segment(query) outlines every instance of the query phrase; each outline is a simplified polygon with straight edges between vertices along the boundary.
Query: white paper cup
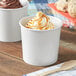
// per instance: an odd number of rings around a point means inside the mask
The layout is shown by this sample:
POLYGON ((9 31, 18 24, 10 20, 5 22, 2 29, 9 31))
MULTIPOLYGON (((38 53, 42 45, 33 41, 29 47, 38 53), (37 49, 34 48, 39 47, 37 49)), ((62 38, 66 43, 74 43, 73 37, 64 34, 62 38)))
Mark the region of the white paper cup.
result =
POLYGON ((27 13, 28 1, 26 5, 27 6, 21 7, 23 8, 11 9, 6 9, 0 8, 0 41, 7 42, 11 42, 20 41, 21 39, 21 35, 20 31, 19 20, 23 17, 27 15, 27 13))
POLYGON ((22 41, 23 55, 23 59, 26 63, 37 66, 45 66, 50 65, 56 62, 58 58, 59 43, 60 37, 60 33, 62 24, 61 20, 58 19, 54 17, 50 16, 51 17, 51 21, 54 25, 58 26, 54 29, 50 30, 37 30, 29 29, 23 26, 29 21, 27 20, 29 20, 34 17, 29 17, 25 18, 27 17, 21 19, 20 22, 22 37, 22 41))

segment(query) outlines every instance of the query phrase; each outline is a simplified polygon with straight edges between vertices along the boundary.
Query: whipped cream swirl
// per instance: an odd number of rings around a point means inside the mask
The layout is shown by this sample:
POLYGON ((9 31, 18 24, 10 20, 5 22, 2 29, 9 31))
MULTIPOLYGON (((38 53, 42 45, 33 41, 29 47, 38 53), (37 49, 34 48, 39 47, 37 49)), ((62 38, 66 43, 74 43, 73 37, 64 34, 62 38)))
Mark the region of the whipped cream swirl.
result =
POLYGON ((48 16, 41 12, 38 12, 34 18, 27 23, 27 25, 24 25, 28 28, 30 28, 36 30, 45 30, 54 29, 54 26, 52 22, 51 24, 51 21, 49 17, 50 16, 48 16))

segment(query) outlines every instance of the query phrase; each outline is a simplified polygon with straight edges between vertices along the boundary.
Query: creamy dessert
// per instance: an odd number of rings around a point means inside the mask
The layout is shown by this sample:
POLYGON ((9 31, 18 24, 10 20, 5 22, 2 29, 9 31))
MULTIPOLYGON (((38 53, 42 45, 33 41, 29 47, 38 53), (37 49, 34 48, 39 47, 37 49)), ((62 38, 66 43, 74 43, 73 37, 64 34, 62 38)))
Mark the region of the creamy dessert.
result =
POLYGON ((12 9, 17 8, 21 8, 22 6, 19 0, 1 0, 0 3, 0 8, 12 9))
POLYGON ((25 26, 25 27, 36 30, 45 30, 54 29, 54 25, 51 21, 50 17, 46 15, 40 11, 40 12, 37 13, 35 17, 28 22, 25 26))

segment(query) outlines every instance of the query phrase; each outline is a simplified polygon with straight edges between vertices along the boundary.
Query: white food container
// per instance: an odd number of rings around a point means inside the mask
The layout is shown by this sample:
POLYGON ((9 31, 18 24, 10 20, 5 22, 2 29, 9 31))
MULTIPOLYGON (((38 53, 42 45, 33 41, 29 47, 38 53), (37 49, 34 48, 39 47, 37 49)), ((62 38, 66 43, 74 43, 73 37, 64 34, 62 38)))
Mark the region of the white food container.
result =
POLYGON ((57 18, 50 16, 51 20, 51 21, 55 26, 56 24, 56 28, 55 29, 47 30, 37 30, 29 29, 23 26, 26 25, 27 22, 32 18, 34 17, 27 17, 26 19, 26 17, 21 19, 19 23, 21 27, 22 38, 22 42, 23 54, 23 59, 26 63, 37 66, 45 66, 50 65, 56 62, 58 58, 59 43, 60 37, 60 33, 62 24, 61 20, 60 20, 57 18))
POLYGON ((27 16, 27 12, 28 2, 27 2, 26 6, 25 6, 21 8, 12 9, 8 9, 0 8, 0 41, 7 42, 11 42, 20 41, 21 39, 21 35, 20 30, 19 21, 22 17, 27 16))

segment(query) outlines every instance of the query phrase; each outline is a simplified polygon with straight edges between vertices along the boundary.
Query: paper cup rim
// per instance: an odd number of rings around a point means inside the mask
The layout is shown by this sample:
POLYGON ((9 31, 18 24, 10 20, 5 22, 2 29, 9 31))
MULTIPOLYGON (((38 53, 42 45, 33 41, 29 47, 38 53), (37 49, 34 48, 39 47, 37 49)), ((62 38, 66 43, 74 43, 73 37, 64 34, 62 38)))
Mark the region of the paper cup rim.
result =
MULTIPOLYGON (((24 20, 22 19, 26 19, 30 17, 35 17, 33 16, 26 16, 28 17, 24 17, 19 21, 19 25, 25 29, 32 31, 42 31, 40 32, 45 31, 52 31, 57 30, 62 27, 62 23, 63 24, 61 20, 59 18, 51 16, 50 17, 54 18, 60 21, 61 25, 60 23, 60 26, 54 29, 44 30, 36 30, 28 28, 22 25, 21 22, 24 20)), ((49 16, 49 15, 48 14, 48 16, 49 16)))
POLYGON ((11 9, 7 8, 9 9, 1 8, 0 9, 1 10, 5 11, 9 11, 14 10, 12 11, 17 10, 19 10, 25 8, 29 5, 29 2, 27 1, 25 6, 19 8, 11 9))

